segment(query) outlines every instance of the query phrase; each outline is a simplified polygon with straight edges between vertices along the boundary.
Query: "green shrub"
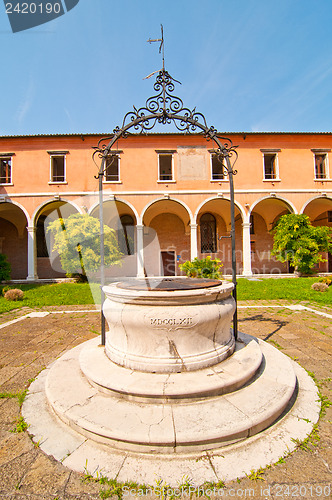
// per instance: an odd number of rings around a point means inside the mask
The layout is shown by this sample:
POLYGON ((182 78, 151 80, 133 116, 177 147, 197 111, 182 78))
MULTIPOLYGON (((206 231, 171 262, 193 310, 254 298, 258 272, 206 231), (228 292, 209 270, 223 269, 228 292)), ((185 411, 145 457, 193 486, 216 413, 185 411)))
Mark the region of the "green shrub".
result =
POLYGON ((188 277, 212 279, 221 279, 222 275, 221 269, 222 265, 220 259, 213 259, 209 256, 205 257, 207 258, 201 259, 196 258, 192 261, 187 261, 184 263, 179 265, 180 269, 185 272, 188 277))
POLYGON ((318 280, 320 283, 324 283, 329 286, 331 286, 332 282, 332 279, 326 276, 327 277, 322 277, 318 280))
MULTIPOLYGON (((95 218, 86 214, 73 214, 65 219, 59 218, 52 222, 48 227, 47 232, 51 232, 54 236, 53 251, 58 251, 62 267, 67 273, 76 274, 80 274, 85 277, 90 273, 96 273, 100 268, 101 263, 100 248, 100 228, 99 221, 95 218)), ((122 254, 119 249, 118 243, 115 231, 106 225, 104 227, 104 263, 106 267, 113 265, 121 265, 121 260, 122 254)))
POLYGON ((3 281, 10 280, 11 274, 11 266, 5 254, 0 254, 0 281, 3 281))
POLYGON ((4 296, 7 291, 16 287, 14 286, 7 285, 3 287, 2 290, 2 295, 4 296))
POLYGON ((74 281, 72 282, 81 283, 87 283, 88 281, 88 279, 86 275, 79 273, 66 273, 66 277, 71 279, 74 281))
POLYGON ((300 275, 309 275, 314 273, 315 267, 320 262, 327 262, 322 256, 321 252, 332 252, 332 228, 325 226, 312 226, 309 217, 304 214, 288 214, 280 217, 273 231, 274 239, 274 245, 271 253, 275 256, 277 260, 284 262, 288 261, 300 275))

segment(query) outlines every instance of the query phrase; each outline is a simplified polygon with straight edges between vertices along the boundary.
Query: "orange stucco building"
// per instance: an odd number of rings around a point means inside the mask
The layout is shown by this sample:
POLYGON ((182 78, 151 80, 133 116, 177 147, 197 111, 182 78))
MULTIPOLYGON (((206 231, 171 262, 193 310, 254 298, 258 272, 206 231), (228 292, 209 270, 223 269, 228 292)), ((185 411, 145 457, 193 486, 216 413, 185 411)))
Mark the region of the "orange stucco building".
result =
MULTIPOLYGON (((104 177, 104 201, 105 223, 116 230, 120 245, 126 259, 126 274, 137 276, 148 274, 180 274, 178 264, 186 260, 208 255, 222 259, 225 274, 231 274, 229 182, 215 154, 214 145, 199 134, 158 134, 132 135, 118 141, 113 149, 104 177), (158 235, 158 244, 152 244, 154 235, 158 235)), ((12 279, 33 279, 65 276, 57 259, 52 267, 45 242, 45 226, 48 217, 67 216, 72 213, 88 213, 98 217, 98 167, 92 160, 93 150, 101 136, 95 134, 12 136, 0 137, 0 253, 6 254, 12 266, 12 279)), ((229 133, 225 134, 238 146, 237 174, 234 178, 235 198, 237 273, 244 275, 292 272, 286 265, 277 261, 271 256, 272 240, 271 229, 278 218, 284 213, 306 213, 314 225, 332 225, 332 169, 329 165, 331 159, 332 133, 229 133)), ((332 259, 330 254, 318 270, 332 273, 332 259)))

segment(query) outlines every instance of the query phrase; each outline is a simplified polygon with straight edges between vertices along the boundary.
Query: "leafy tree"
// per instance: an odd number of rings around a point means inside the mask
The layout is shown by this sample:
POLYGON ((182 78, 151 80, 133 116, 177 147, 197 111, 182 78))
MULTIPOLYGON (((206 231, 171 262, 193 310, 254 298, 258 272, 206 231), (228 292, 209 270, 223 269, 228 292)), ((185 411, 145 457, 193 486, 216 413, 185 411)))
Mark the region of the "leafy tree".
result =
MULTIPOLYGON (((79 273, 86 277, 86 272, 95 272, 99 270, 101 261, 100 256, 100 225, 97 219, 87 214, 74 214, 65 219, 59 218, 51 223, 48 227, 47 231, 52 233, 54 237, 54 242, 53 249, 59 253, 62 267, 68 273, 79 273)), ((118 247, 115 231, 107 226, 104 226, 104 242, 105 266, 108 266, 121 263, 121 254, 118 247)))
POLYGON ((0 281, 3 281, 10 280, 11 274, 11 266, 5 254, 0 254, 0 281))
POLYGON ((332 228, 325 226, 312 226, 309 217, 303 214, 288 214, 282 216, 273 230, 274 236, 274 243, 272 253, 279 261, 284 262, 288 261, 297 271, 303 274, 311 274, 315 265, 326 260, 322 258, 321 252, 332 252, 332 243, 331 239, 332 233, 332 228))
POLYGON ((188 277, 203 278, 219 279, 223 276, 220 270, 222 266, 220 259, 213 259, 209 256, 205 257, 207 258, 201 259, 196 258, 192 261, 187 261, 184 263, 179 265, 180 269, 185 272, 188 277))

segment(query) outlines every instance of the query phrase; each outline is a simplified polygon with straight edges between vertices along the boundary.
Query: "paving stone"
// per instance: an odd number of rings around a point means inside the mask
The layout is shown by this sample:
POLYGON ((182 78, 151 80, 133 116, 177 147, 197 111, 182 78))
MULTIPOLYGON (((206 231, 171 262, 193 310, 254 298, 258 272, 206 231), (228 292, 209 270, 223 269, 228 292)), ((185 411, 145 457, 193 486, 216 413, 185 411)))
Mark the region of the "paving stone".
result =
POLYGON ((6 464, 28 452, 33 450, 33 446, 31 442, 26 439, 25 433, 3 433, 5 434, 0 441, 0 466, 6 464))
POLYGON ((22 479, 20 485, 20 492, 25 493, 33 492, 34 494, 41 495, 50 494, 56 496, 62 493, 68 480, 71 471, 66 470, 62 465, 54 460, 49 460, 49 458, 43 455, 39 454, 36 459, 31 465, 29 469, 22 479))
POLYGON ((63 496, 66 498, 79 498, 80 500, 85 498, 100 500, 100 496, 99 493, 102 488, 101 485, 93 481, 86 480, 81 476, 72 472, 71 472, 68 480, 66 484, 63 496))
POLYGON ((21 483, 22 478, 31 465, 36 459, 36 450, 29 452, 25 453, 13 459, 8 462, 4 463, 0 466, 0 493, 17 493, 21 483))

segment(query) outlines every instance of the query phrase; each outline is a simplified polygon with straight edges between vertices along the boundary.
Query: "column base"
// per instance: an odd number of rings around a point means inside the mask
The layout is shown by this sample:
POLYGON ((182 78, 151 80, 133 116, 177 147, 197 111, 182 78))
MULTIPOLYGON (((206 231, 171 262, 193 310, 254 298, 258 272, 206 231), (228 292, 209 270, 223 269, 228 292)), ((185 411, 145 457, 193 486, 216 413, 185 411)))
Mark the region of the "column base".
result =
POLYGON ((26 280, 29 281, 35 281, 39 279, 37 275, 33 275, 35 276, 27 276, 26 280))

